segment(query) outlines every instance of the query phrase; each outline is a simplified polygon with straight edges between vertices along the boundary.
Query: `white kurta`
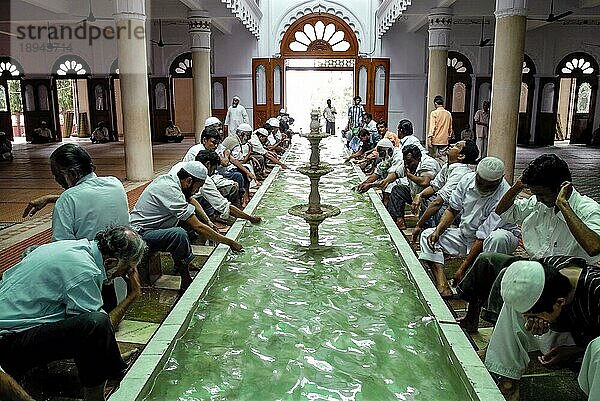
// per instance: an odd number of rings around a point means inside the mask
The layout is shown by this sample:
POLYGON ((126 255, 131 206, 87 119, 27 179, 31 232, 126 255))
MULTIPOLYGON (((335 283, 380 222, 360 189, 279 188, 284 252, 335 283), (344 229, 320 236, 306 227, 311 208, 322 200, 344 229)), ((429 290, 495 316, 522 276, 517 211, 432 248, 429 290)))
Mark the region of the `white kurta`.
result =
POLYGON ((225 120, 224 125, 228 126, 228 132, 234 135, 239 125, 243 123, 249 123, 248 115, 245 107, 240 104, 237 107, 229 106, 227 114, 225 120))

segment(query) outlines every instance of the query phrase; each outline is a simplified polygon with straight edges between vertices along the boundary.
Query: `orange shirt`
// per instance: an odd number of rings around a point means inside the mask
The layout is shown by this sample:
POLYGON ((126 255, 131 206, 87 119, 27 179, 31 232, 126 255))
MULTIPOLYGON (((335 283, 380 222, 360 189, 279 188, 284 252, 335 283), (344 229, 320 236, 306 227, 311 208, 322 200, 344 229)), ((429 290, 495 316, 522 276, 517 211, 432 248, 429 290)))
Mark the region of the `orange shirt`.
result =
POLYGON ((385 139, 389 139, 392 143, 394 147, 398 147, 400 146, 400 142, 398 137, 396 133, 389 131, 387 131, 384 136, 385 139))
POLYGON ((437 106, 436 110, 433 110, 430 115, 430 131, 428 136, 432 145, 448 145, 453 132, 452 125, 452 118, 451 113, 442 106, 437 106))

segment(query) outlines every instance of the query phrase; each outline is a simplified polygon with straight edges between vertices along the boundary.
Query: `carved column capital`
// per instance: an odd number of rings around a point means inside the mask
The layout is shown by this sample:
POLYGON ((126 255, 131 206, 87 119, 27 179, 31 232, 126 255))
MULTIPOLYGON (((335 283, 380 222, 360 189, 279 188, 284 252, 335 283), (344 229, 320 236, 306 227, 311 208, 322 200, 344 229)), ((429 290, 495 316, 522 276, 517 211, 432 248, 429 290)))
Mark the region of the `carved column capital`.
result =
POLYGON ((192 52, 197 51, 210 51, 211 19, 205 11, 192 10, 188 14, 188 25, 191 38, 191 48, 192 52))
POLYGON ((117 20, 135 20, 146 21, 146 15, 145 0, 115 0, 115 11, 113 17, 117 20))
POLYGON ((452 26, 452 10, 449 8, 441 7, 431 9, 428 17, 429 25, 428 34, 429 32, 429 48, 437 50, 447 50, 449 46, 449 37, 452 26))
POLYGON ((496 18, 499 18, 511 16, 527 16, 527 0, 496 0, 496 5, 495 14, 496 18))

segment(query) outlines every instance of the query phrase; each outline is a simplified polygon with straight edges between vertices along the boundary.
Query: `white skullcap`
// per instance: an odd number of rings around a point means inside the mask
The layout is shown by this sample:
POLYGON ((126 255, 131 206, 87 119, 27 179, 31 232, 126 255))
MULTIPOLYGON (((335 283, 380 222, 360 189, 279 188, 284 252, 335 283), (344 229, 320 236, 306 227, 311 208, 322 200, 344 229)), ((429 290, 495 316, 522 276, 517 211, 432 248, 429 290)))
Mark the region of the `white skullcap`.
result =
POLYGON ((530 310, 539 299, 543 291, 545 280, 545 274, 542 265, 538 262, 522 260, 514 262, 507 268, 501 282, 501 295, 505 303, 519 313, 524 313, 530 310))
POLYGON ((476 171, 479 176, 483 179, 487 181, 496 181, 500 179, 504 176, 504 163, 499 159, 495 157, 485 157, 478 163, 476 171))
POLYGON ((237 128, 238 131, 249 132, 253 131, 252 130, 252 127, 247 123, 241 123, 237 128))
POLYGON ((280 114, 286 114, 286 108, 281 108, 280 110, 280 114))
POLYGON ((269 134, 267 130, 263 128, 260 128, 255 131, 255 132, 257 135, 261 135, 267 137, 268 137, 269 134))
POLYGON ((194 177, 200 180, 206 180, 207 176, 207 169, 201 162, 197 161, 190 161, 186 162, 183 162, 181 168, 194 177))
POLYGON ((221 121, 216 117, 210 116, 212 117, 208 117, 205 121, 205 127, 211 126, 212 125, 221 123, 221 121))
POLYGON ((237 96, 233 96, 233 100, 237 100, 240 101, 240 100, 239 96, 235 95, 237 96))
POLYGON ((378 142, 376 147, 387 148, 392 148, 394 147, 392 141, 386 138, 383 138, 378 142))
POLYGON ((279 127, 279 120, 277 118, 271 117, 273 118, 268 119, 266 123, 270 125, 272 127, 279 127))

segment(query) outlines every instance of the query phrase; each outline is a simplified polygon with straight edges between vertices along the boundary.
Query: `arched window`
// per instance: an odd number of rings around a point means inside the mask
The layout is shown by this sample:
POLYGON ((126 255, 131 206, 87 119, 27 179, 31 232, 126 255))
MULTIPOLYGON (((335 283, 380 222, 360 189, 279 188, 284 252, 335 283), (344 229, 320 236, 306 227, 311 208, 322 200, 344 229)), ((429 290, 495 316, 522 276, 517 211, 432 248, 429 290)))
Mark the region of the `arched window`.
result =
POLYGON ((178 78, 192 78, 192 56, 191 52, 187 52, 176 57, 172 63, 170 67, 170 76, 178 78))
POLYGON ((23 69, 21 65, 15 60, 9 57, 0 57, 0 77, 9 79, 12 78, 17 78, 23 75, 23 69))
POLYGON ((256 103, 260 105, 266 104, 266 73, 264 65, 258 65, 255 72, 256 88, 255 87, 256 99, 256 103))
POLYGON ((577 95, 576 113, 586 114, 590 112, 590 108, 592 88, 588 82, 585 82, 580 85, 577 95))
POLYGON ((483 106, 483 102, 486 101, 490 101, 491 97, 491 84, 487 82, 483 82, 479 87, 478 102, 480 103, 476 106, 478 110, 482 108, 483 106))
POLYGON ((386 76, 387 72, 384 66, 380 65, 376 67, 375 74, 375 106, 381 105, 385 105, 385 98, 386 76))
POLYGON ((224 90, 223 84, 218 81, 213 82, 212 95, 212 107, 215 109, 226 109, 227 107, 225 103, 224 90))
POLYGON ((102 85, 99 84, 95 86, 94 90, 94 94, 96 110, 101 111, 106 109, 105 106, 105 98, 104 89, 102 85))
POLYGON ((452 92, 452 112, 457 112, 461 113, 465 111, 466 87, 466 85, 462 82, 458 82, 454 84, 452 92))
POLYGON ((542 90, 542 96, 541 101, 540 112, 545 113, 554 113, 554 103, 555 87, 554 83, 547 83, 542 90))
POLYGON ((287 30, 281 42, 281 55, 285 57, 313 57, 316 55, 324 55, 338 57, 354 57, 358 55, 358 42, 355 34, 350 27, 343 19, 331 14, 324 13, 317 15, 312 15, 298 20, 291 25, 287 30))
POLYGON ((531 75, 531 76, 535 75, 536 71, 535 65, 532 59, 526 54, 524 54, 524 60, 522 66, 522 73, 524 76, 527 75, 531 75))
POLYGON ((7 98, 6 94, 6 90, 4 86, 2 85, 0 85, 0 111, 4 111, 4 112, 8 111, 8 105, 6 100, 7 98))
POLYGON ((27 84, 25 87, 25 110, 28 111, 35 111, 35 98, 33 86, 31 84, 27 84))
POLYGON ((365 66, 361 66, 360 65, 358 74, 359 76, 359 83, 358 94, 361 98, 363 103, 367 101, 366 96, 367 98, 367 82, 368 72, 366 67, 365 66))
POLYGON ((66 55, 60 57, 55 63, 53 67, 52 72, 59 77, 70 78, 80 78, 91 74, 91 70, 89 66, 81 57, 74 55, 66 55))
POLYGON ((167 108, 167 93, 166 86, 161 82, 159 82, 155 87, 155 95, 156 109, 159 110, 166 110, 167 108))
POLYGON ((519 108, 519 113, 526 113, 527 111, 528 99, 528 91, 529 89, 527 84, 522 82, 521 87, 520 97, 519 108))
POLYGON ((39 110, 45 111, 49 110, 49 106, 48 89, 44 84, 38 86, 38 90, 39 110))
POLYGON ((563 58, 557 67, 556 74, 562 77, 585 76, 592 76, 598 74, 598 64, 594 58, 587 54, 582 52, 575 52, 577 53, 572 53, 563 58))
POLYGON ((280 65, 276 65, 273 70, 273 102, 276 106, 281 104, 281 76, 282 74, 280 65))

